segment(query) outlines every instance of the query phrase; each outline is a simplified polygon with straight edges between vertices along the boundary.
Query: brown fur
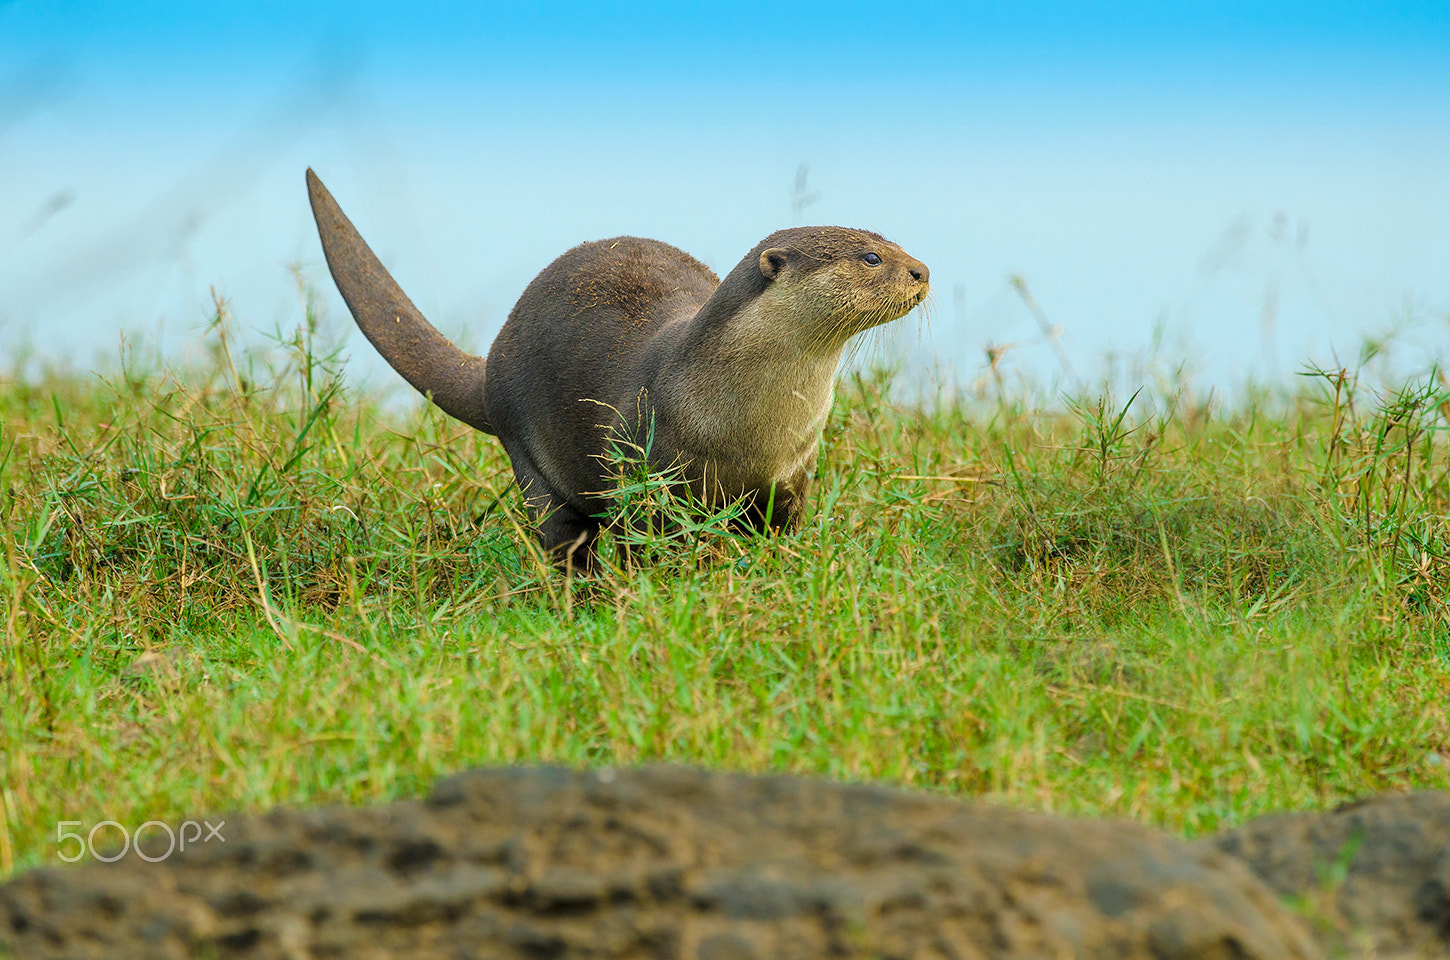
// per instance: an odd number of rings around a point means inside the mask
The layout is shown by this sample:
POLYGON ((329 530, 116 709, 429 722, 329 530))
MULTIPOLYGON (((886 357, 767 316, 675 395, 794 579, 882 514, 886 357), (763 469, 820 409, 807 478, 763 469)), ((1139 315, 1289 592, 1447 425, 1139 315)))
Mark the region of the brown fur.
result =
POLYGON ((609 446, 620 441, 648 450, 649 464, 658 469, 684 468, 684 480, 707 504, 747 497, 752 527, 789 528, 800 514, 842 350, 854 334, 904 315, 928 294, 927 268, 875 232, 835 227, 809 227, 778 231, 761 242, 721 280, 687 253, 657 241, 627 236, 581 244, 560 256, 531 281, 490 349, 487 361, 462 353, 432 328, 387 274, 311 170, 307 179, 319 233, 334 277, 359 326, 394 368, 451 415, 501 437, 545 548, 562 562, 587 567, 607 503, 609 446))

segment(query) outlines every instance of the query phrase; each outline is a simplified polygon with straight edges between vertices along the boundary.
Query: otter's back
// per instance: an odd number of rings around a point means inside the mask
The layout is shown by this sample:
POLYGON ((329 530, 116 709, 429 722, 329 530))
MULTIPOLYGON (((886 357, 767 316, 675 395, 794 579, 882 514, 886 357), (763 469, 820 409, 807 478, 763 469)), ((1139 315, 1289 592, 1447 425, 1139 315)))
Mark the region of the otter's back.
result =
POLYGON ((487 360, 486 403, 491 423, 507 446, 527 449, 538 468, 556 489, 593 490, 601 468, 588 454, 603 452, 603 424, 613 422, 609 407, 632 415, 648 342, 667 325, 692 317, 718 287, 718 277, 689 254, 662 242, 633 236, 584 243, 559 256, 528 285, 491 347, 487 360), (543 447, 568 445, 570 457, 543 447))

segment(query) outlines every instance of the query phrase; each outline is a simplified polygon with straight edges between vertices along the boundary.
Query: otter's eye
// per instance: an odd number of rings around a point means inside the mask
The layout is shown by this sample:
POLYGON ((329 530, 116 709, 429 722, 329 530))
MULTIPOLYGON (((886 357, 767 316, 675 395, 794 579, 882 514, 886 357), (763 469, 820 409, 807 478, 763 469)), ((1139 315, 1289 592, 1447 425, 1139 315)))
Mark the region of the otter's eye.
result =
POLYGON ((874 266, 880 265, 883 262, 879 255, 873 252, 868 252, 861 257, 862 260, 869 265, 874 266))

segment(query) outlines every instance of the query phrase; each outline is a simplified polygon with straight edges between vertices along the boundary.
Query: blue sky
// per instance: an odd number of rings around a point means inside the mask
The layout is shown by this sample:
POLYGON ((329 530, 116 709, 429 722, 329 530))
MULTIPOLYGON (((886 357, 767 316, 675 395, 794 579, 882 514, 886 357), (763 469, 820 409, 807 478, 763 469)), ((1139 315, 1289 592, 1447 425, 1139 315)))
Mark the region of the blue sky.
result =
MULTIPOLYGON (((446 331, 483 350, 526 282, 555 255, 581 240, 629 232, 674 242, 723 272, 764 233, 795 221, 790 190, 803 163, 814 199, 802 219, 875 227, 932 266, 935 312, 925 337, 907 330, 899 350, 952 364, 964 382, 980 375, 984 346, 1015 343, 1010 363, 1046 379, 1056 371, 1008 277, 1025 278, 1082 372, 1162 338, 1214 384, 1292 373, 1306 359, 1353 358, 1360 335, 1408 318, 1407 363, 1424 365, 1444 352, 1450 273, 1450 4, 886 4, 629 4, 385 5, 12 3, 0 3, 0 340, 84 363, 113 352, 120 329, 142 330, 178 354, 198 337, 212 285, 226 294, 242 327, 291 327, 299 314, 290 265, 318 284, 338 330, 347 316, 326 278, 306 208, 301 171, 314 165, 416 301, 446 331)), ((360 373, 376 368, 359 338, 349 343, 360 373)))

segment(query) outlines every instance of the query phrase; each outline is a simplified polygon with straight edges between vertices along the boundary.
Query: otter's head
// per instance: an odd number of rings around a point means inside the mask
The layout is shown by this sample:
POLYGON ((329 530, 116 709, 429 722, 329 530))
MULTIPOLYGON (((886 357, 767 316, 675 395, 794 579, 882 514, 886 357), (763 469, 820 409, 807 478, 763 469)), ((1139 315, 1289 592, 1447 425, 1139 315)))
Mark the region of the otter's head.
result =
POLYGON ((806 346, 835 351, 855 334, 903 316, 922 301, 929 291, 929 269, 898 246, 871 231, 826 226, 795 228, 774 232, 753 249, 721 284, 721 292, 735 298, 755 300, 746 312, 759 327, 751 332, 758 336, 791 337, 806 346))

